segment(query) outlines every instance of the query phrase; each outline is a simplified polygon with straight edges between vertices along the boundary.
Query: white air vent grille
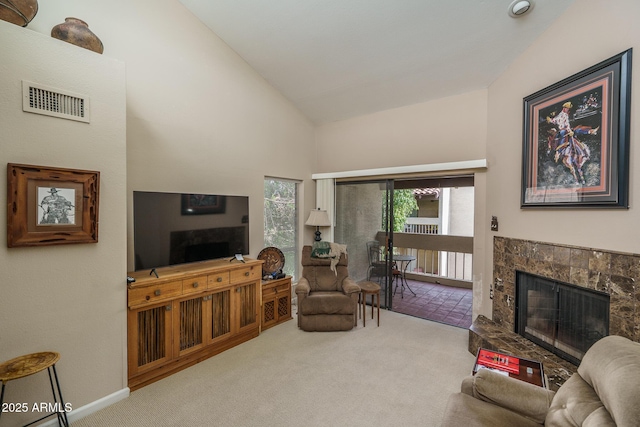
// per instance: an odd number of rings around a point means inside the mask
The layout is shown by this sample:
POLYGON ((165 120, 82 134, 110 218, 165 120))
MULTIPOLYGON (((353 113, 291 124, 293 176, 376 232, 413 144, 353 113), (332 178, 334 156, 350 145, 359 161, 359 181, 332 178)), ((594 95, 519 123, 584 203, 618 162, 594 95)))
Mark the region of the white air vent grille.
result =
POLYGON ((89 123, 90 117, 89 98, 86 96, 48 87, 30 82, 23 81, 23 111, 89 123))

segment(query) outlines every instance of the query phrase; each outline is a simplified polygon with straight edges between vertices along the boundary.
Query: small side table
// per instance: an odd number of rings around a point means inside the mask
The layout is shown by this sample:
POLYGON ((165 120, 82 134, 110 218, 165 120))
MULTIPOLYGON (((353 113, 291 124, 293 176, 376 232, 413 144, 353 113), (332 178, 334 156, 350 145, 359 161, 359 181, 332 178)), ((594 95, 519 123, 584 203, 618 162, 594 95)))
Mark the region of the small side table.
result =
POLYGON ((361 300, 362 310, 363 326, 366 326, 366 305, 367 295, 372 295, 371 300, 371 305, 372 307, 371 312, 372 320, 374 317, 374 305, 377 297, 377 322, 379 327, 380 319, 380 299, 381 287, 376 283, 369 281, 365 281, 358 283, 361 289, 361 300))
MULTIPOLYGON (((2 390, 0 393, 0 406, 2 406, 4 397, 5 387, 7 382, 29 376, 47 369, 54 401, 54 405, 58 411, 50 413, 39 419, 26 425, 31 425, 50 417, 56 415, 60 426, 68 427, 69 424, 65 410, 66 405, 63 400, 57 374, 55 367, 55 363, 61 358, 58 352, 40 352, 26 355, 15 358, 0 364, 0 379, 2 382, 2 390), (55 388, 54 385, 54 377, 55 379, 55 388)), ((0 417, 2 413, 0 410, 0 417)))

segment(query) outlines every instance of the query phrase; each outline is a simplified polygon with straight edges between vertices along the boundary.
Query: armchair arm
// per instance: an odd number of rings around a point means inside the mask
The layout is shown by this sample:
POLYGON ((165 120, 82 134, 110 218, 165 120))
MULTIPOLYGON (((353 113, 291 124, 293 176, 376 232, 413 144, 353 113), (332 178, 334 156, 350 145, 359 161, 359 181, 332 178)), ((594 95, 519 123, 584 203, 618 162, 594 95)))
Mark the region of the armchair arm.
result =
POLYGON ((360 288, 354 280, 349 277, 347 277, 343 280, 342 285, 343 293, 347 295, 349 295, 360 292, 360 288))
POLYGON ((538 423, 543 424, 555 393, 547 389, 496 373, 482 368, 473 378, 471 391, 469 388, 469 381, 465 379, 462 386, 462 392, 471 392, 473 397, 505 408, 522 415, 538 423))
POLYGON ((295 288, 295 292, 299 299, 308 296, 310 292, 310 285, 307 279, 303 277, 298 280, 298 281, 295 288))

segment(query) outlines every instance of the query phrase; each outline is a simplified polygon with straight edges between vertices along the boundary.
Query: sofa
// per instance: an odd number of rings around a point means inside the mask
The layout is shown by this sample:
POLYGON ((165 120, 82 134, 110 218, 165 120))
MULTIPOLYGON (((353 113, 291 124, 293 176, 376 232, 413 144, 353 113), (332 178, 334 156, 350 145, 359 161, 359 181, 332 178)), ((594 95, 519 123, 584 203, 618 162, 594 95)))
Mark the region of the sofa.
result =
POLYGON ((508 426, 526 427, 543 425, 548 427, 561 426, 605 427, 613 426, 624 427, 640 427, 640 344, 620 336, 608 336, 596 342, 585 354, 576 372, 555 392, 488 370, 480 370, 476 375, 463 379, 461 392, 449 396, 442 424, 443 427, 508 426))
POLYGON ((301 262, 303 267, 302 274, 295 288, 298 311, 297 316, 299 328, 305 331, 346 331, 352 329, 357 323, 357 310, 360 288, 353 279, 348 276, 348 259, 346 253, 341 253, 336 259, 313 257, 311 246, 303 246, 301 262))

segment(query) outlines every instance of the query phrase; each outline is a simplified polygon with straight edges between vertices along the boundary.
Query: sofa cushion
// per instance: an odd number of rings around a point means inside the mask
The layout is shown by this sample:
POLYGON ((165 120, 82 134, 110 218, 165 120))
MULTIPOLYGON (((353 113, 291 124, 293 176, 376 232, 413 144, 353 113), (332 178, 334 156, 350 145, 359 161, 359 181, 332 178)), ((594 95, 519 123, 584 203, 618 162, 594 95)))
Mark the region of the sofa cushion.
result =
POLYGON ((304 315, 331 314, 354 314, 355 312, 356 304, 352 298, 340 292, 327 292, 319 291, 317 292, 312 292, 305 298, 299 302, 299 312, 304 315))
POLYGON ((615 422, 617 426, 637 426, 640 419, 640 353, 640 344, 619 336, 608 336, 598 341, 587 351, 577 371, 580 375, 595 391, 615 422))
POLYGON ((442 427, 461 427, 504 426, 533 427, 540 427, 540 424, 507 409, 475 398, 463 393, 457 393, 450 396, 445 411, 442 427))
POLYGON ((611 418, 600 399, 593 389, 581 378, 579 374, 574 374, 558 390, 552 402, 545 420, 545 426, 549 427, 562 426, 587 426, 586 421, 595 413, 600 414, 591 420, 593 421, 597 419, 603 424, 591 424, 595 426, 616 426, 611 418))

